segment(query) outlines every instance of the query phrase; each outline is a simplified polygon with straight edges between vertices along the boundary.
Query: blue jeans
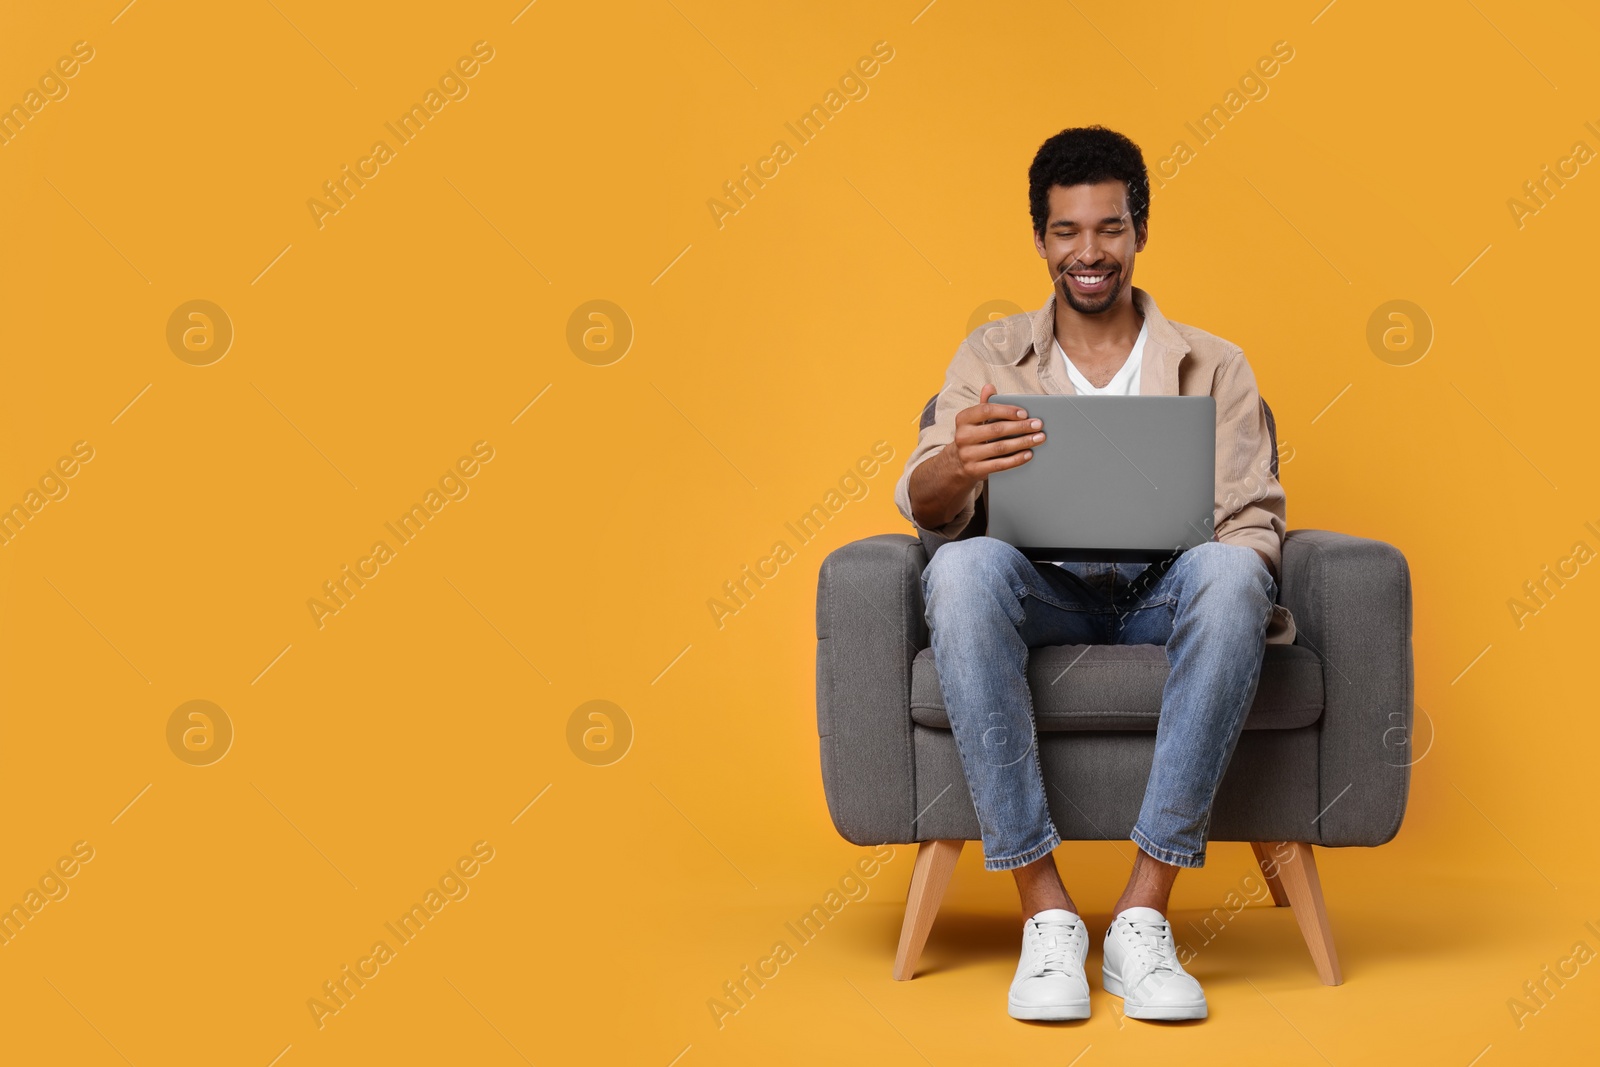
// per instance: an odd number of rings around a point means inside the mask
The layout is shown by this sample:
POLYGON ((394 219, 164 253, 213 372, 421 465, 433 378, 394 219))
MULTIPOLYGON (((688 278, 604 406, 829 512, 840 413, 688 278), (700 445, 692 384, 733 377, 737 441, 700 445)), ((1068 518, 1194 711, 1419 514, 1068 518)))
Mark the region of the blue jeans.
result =
POLYGON ((1153 858, 1182 867, 1203 867, 1212 804, 1257 689, 1277 586, 1261 557, 1249 547, 1210 541, 1191 548, 1166 565, 1095 563, 1033 563, 1011 544, 985 536, 946 543, 937 550, 921 577, 927 621, 945 705, 981 829, 986 870, 1008 870, 1031 863, 1051 853, 1062 842, 1048 811, 1038 756, 1032 697, 1025 674, 1030 647, 1075 644, 1153 644, 1165 646, 1171 670, 1163 692, 1152 769, 1131 839, 1153 858))

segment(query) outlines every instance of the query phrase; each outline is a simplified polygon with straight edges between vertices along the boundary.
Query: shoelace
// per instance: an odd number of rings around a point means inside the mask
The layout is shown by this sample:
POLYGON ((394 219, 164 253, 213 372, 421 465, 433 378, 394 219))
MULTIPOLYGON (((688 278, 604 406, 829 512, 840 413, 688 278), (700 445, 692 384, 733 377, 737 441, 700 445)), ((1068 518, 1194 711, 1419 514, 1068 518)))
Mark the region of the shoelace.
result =
POLYGON ((1082 931, 1081 925, 1062 921, 1033 921, 1033 925, 1040 944, 1039 955, 1036 960, 1035 975, 1043 975, 1052 972, 1069 975, 1069 955, 1082 931))
POLYGON ((1146 977, 1161 972, 1176 976, 1178 970, 1170 924, 1164 921, 1155 921, 1124 919, 1136 938, 1132 951, 1132 974, 1124 974, 1123 979, 1128 987, 1136 986, 1146 977))

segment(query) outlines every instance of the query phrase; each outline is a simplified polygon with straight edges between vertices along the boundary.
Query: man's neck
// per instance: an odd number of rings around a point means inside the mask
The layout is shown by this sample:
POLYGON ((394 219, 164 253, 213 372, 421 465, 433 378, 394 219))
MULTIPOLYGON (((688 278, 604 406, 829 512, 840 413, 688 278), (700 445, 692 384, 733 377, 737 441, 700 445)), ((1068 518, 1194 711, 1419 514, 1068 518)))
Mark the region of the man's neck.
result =
POLYGON ((1079 313, 1057 294, 1054 309, 1054 331, 1057 342, 1073 360, 1093 363, 1103 360, 1120 360, 1129 355, 1143 325, 1144 317, 1134 304, 1131 289, 1112 308, 1099 314, 1087 315, 1079 313))

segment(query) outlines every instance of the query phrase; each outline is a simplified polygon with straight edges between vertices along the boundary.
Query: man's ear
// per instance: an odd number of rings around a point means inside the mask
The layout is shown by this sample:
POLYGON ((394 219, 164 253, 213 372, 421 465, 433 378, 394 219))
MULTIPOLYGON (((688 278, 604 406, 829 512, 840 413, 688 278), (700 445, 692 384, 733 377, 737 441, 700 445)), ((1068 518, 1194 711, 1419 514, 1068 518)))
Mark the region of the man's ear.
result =
POLYGON ((1143 252, 1148 240, 1148 222, 1146 221, 1137 228, 1136 235, 1136 241, 1135 252, 1143 252))
POLYGON ((1035 229, 1034 236, 1036 250, 1040 258, 1048 258, 1043 239, 1043 235, 1035 229))

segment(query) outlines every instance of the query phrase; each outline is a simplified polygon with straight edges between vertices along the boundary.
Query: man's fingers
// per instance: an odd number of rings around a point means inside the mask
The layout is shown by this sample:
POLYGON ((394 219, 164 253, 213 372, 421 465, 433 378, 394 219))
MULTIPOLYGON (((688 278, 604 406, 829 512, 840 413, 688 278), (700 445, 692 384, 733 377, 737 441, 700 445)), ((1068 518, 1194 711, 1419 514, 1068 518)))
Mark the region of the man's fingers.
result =
POLYGON ((1034 455, 1030 448, 1013 454, 981 461, 972 465, 972 473, 979 478, 986 478, 992 473, 1017 467, 1030 461, 1034 455))
POLYGON ((1026 420, 1024 421, 997 421, 971 425, 959 429, 956 436, 959 443, 977 445, 988 441, 1015 436, 1033 436, 1042 434, 1042 424, 1040 420, 1026 420))
POLYGON ((1043 442, 1043 433, 1037 433, 1020 436, 1011 436, 994 440, 974 447, 986 458, 1002 456, 1024 450, 1029 450, 1043 442))
POLYGON ((991 382, 981 387, 978 403, 958 412, 955 446, 963 468, 970 476, 982 479, 994 472, 1017 467, 1031 460, 1034 448, 1045 441, 1041 420, 1028 418, 1026 410, 1010 405, 989 403, 998 390, 991 382))
POLYGON ((1026 410, 1008 405, 1001 405, 985 403, 965 409, 958 413, 957 422, 972 425, 1000 421, 1027 419, 1026 410))
POLYGON ((1027 461, 1014 458, 1025 454, 1029 459, 1038 445, 1042 444, 1043 433, 1035 433, 1018 436, 1006 437, 991 441, 963 442, 957 446, 956 453, 961 466, 968 477, 979 479, 986 477, 989 471, 1003 469, 1027 461))

